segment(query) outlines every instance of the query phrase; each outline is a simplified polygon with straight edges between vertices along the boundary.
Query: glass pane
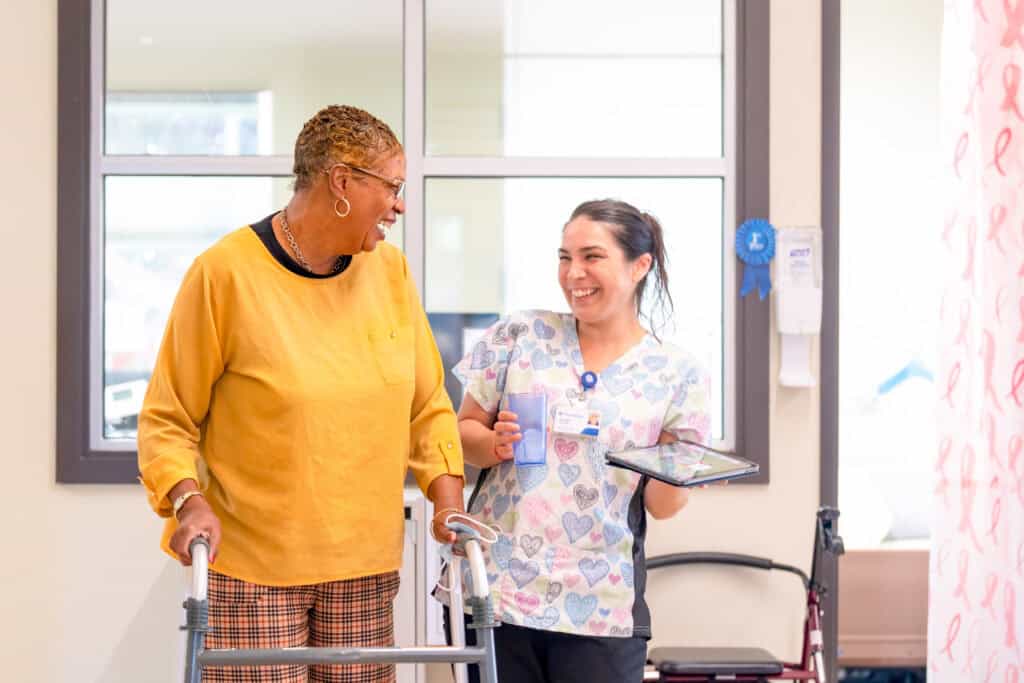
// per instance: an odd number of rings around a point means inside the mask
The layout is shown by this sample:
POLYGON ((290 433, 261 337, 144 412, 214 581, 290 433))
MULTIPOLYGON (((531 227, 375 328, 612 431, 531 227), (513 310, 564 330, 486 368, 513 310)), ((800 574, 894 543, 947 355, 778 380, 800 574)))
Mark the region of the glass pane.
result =
POLYGON ((435 155, 563 157, 717 157, 722 155, 722 13, 720 0, 640 0, 626 4, 609 0, 564 0, 548 3, 508 0, 481 3, 477 0, 428 0, 426 7, 426 153, 435 155))
MULTIPOLYGON (((640 179, 538 179, 429 179, 426 184, 425 297, 428 314, 440 321, 455 315, 470 335, 497 315, 516 310, 537 308, 569 311, 557 282, 558 254, 562 228, 576 206, 587 199, 609 197, 621 198, 657 217, 665 231, 670 287, 676 314, 660 336, 692 352, 710 368, 717 409, 713 417, 715 438, 722 438, 723 360, 723 246, 723 185, 719 179, 648 178, 640 179)), ((466 340, 453 334, 449 341, 459 349, 441 349, 446 361, 458 355, 466 340)), ((454 398, 461 392, 449 390, 454 398)))
POLYGON ((269 107, 272 100, 270 93, 214 93, 108 92, 106 103, 106 154, 122 154, 241 155, 272 154, 272 112, 269 107))
MULTIPOLYGON (((104 358, 104 438, 135 438, 138 413, 175 295, 184 275, 196 256, 228 232, 263 218, 281 208, 291 196, 291 179, 262 177, 107 177, 105 183, 103 352, 104 358), (173 211, 153 211, 154 206, 174 206, 173 211)), ((401 247, 402 229, 399 221, 388 240, 401 247)))
POLYGON ((290 155, 302 124, 321 107, 335 102, 360 106, 388 123, 400 137, 402 128, 403 0, 309 0, 299 3, 263 3, 257 5, 239 0, 160 2, 153 0, 106 0, 106 154, 260 155, 265 154, 290 155))
POLYGON ((934 469, 937 448, 935 371, 938 359, 940 281, 938 270, 945 247, 938 238, 944 223, 940 173, 947 163, 940 145, 940 65, 943 3, 921 3, 912 11, 890 12, 887 4, 874 2, 842 4, 841 136, 840 293, 838 412, 839 507, 842 511, 842 535, 848 548, 928 547, 937 478, 934 469), (902 75, 897 79, 877 79, 879 68, 902 75))

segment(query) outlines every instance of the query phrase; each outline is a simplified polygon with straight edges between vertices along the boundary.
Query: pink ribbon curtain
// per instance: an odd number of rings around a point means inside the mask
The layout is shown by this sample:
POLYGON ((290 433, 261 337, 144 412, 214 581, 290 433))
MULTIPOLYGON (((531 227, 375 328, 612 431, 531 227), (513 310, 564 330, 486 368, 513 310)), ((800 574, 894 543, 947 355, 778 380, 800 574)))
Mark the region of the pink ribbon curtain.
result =
POLYGON ((1018 683, 1022 678, 1022 611, 1024 607, 1024 93, 1020 92, 1024 59, 1024 0, 946 0, 942 44, 942 174, 936 198, 945 208, 939 276, 941 298, 938 381, 938 438, 935 465, 934 525, 931 550, 928 667, 929 683, 1018 683))

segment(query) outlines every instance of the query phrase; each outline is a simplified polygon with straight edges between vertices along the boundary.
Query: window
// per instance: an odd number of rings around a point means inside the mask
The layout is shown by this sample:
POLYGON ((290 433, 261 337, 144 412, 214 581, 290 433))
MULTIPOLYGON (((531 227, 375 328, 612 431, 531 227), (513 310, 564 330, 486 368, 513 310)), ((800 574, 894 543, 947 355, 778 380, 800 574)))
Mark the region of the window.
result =
POLYGON ((943 202, 936 202, 942 158, 935 142, 940 138, 940 110, 942 7, 937 5, 887 17, 884 31, 879 26, 880 9, 851 3, 843 7, 840 166, 842 189, 839 248, 842 255, 838 305, 842 315, 838 330, 838 496, 844 516, 843 536, 847 549, 913 548, 927 550, 936 482, 933 476, 936 438, 936 380, 939 328, 940 242, 932 238, 935 225, 943 225, 943 202), (878 83, 869 74, 880 62, 908 76, 896 82, 878 83), (891 280, 873 274, 901 272, 900 287, 891 287, 891 280), (879 169, 877 162, 881 155, 896 162, 879 169), (905 51, 908 39, 922 46, 922 50, 905 51), (887 114, 877 110, 884 100, 887 114))
POLYGON ((438 178, 426 179, 425 201, 426 213, 425 304, 429 312, 502 312, 534 308, 569 310, 557 282, 557 251, 560 240, 560 227, 583 198, 622 197, 657 216, 664 227, 669 258, 670 290, 677 307, 674 321, 658 334, 693 352, 712 372, 717 409, 713 414, 713 438, 727 443, 726 404, 721 389, 723 382, 723 342, 728 326, 723 324, 722 208, 725 183, 719 178, 606 177, 602 178, 558 177, 438 178), (481 235, 471 227, 485 224, 491 230, 481 235), (689 295, 703 290, 703 297, 689 295))
POLYGON ((710 366, 718 405, 714 418, 715 439, 761 461, 767 480, 767 305, 737 300, 731 228, 746 217, 767 214, 767 9, 743 0, 642 0, 639 5, 573 0, 542 4, 514 0, 383 0, 373 3, 308 0, 280 8, 228 0, 211 5, 190 0, 171 5, 150 0, 62 0, 60 5, 59 314, 58 480, 72 482, 134 481, 136 417, 174 294, 191 259, 226 232, 268 215, 284 204, 290 193, 291 147, 304 120, 327 102, 361 106, 389 123, 403 141, 408 157, 407 214, 390 239, 405 250, 447 361, 493 316, 523 307, 565 308, 554 277, 559 229, 579 201, 615 196, 652 212, 665 225, 676 317, 663 335, 693 351, 710 366))
POLYGON ((250 176, 219 176, 109 175, 104 178, 102 190, 103 224, 102 323, 101 335, 104 400, 102 406, 103 441, 134 443, 138 412, 178 286, 194 258, 234 225, 247 221, 240 217, 250 213, 256 218, 271 214, 290 193, 286 178, 250 176), (153 211, 157 206, 166 206, 169 210, 153 211))
POLYGON ((105 103, 105 154, 110 155, 249 155, 271 153, 273 137, 272 123, 273 105, 271 93, 163 92, 120 92, 108 90, 105 103))

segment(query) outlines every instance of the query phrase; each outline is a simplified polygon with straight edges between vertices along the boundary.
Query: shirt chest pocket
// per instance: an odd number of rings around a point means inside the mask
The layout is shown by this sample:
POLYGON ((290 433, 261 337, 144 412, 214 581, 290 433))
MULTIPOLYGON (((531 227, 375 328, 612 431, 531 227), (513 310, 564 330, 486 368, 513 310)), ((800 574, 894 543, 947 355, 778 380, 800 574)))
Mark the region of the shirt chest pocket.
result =
POLYGON ((401 384, 415 382, 415 347, 412 326, 407 326, 382 327, 370 331, 369 336, 371 352, 376 366, 384 382, 388 384, 401 384))

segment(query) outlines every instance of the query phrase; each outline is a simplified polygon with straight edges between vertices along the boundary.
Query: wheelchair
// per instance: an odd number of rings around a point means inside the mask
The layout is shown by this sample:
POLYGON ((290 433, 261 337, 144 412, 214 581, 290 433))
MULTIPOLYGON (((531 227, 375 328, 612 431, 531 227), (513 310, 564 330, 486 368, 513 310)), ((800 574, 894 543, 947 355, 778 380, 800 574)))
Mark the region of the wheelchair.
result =
POLYGON ((823 609, 822 600, 829 588, 820 577, 824 553, 836 557, 844 553, 843 543, 836 530, 839 510, 824 506, 817 510, 811 576, 806 575, 800 568, 774 562, 770 559, 741 554, 708 552, 689 552, 649 557, 646 563, 647 570, 694 564, 730 565, 762 570, 778 570, 798 576, 805 588, 806 602, 802 655, 799 662, 783 662, 764 649, 749 647, 661 647, 652 649, 648 656, 649 668, 643 680, 664 683, 695 683, 726 680, 741 683, 756 683, 781 680, 826 683, 822 626, 823 609))

